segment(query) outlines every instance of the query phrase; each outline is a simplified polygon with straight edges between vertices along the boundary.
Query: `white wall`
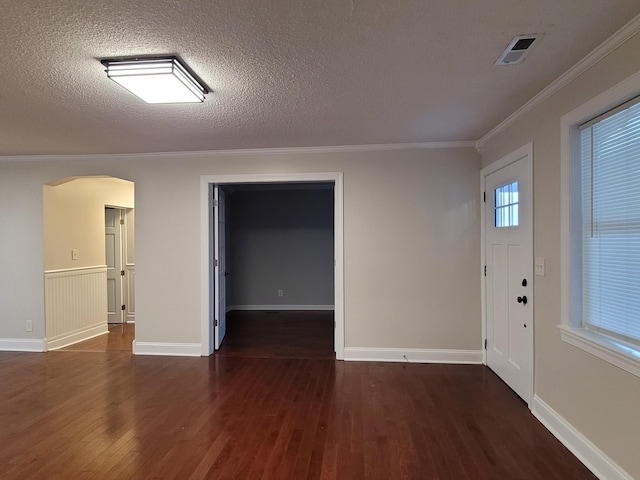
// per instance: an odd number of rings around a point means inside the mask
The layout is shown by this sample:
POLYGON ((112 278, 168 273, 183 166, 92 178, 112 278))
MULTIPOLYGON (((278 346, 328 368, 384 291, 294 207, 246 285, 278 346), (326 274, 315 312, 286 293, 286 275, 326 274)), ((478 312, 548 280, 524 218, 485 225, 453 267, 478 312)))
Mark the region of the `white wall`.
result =
POLYGON ((640 478, 640 459, 638 452, 640 425, 640 378, 561 341, 559 329, 561 311, 560 262, 561 258, 560 223, 561 174, 560 157, 560 117, 586 102, 640 69, 640 36, 636 35, 600 61, 586 72, 486 144, 483 149, 482 164, 486 166, 527 143, 533 141, 534 155, 534 256, 546 258, 546 276, 535 278, 535 393, 540 398, 606 455, 635 478, 640 478))
POLYGON ((293 306, 334 306, 333 189, 274 190, 235 191, 226 199, 230 204, 230 214, 227 218, 227 228, 230 232, 230 243, 233 247, 227 263, 229 289, 228 305, 239 307, 288 305, 293 306), (277 289, 283 289, 283 297, 277 295, 277 289))
POLYGON ((335 153, 272 153, 237 155, 150 156, 7 162, 0 162, 0 201, 5 207, 1 213, 0 254, 0 337, 43 338, 43 299, 42 184, 71 175, 110 175, 136 182, 136 341, 147 342, 200 343, 200 175, 311 172, 344 172, 345 346, 350 347, 382 347, 479 350, 481 344, 479 266, 479 156, 472 148, 335 153), (34 320, 34 333, 24 332, 25 318, 34 320))

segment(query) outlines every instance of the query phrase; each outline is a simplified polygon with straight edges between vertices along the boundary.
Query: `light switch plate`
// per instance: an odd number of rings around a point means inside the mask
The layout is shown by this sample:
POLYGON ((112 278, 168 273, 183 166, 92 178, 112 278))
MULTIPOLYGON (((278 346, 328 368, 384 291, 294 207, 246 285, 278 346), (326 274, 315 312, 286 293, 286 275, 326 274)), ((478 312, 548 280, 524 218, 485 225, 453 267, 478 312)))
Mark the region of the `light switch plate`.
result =
POLYGON ((79 256, 79 252, 78 249, 72 249, 71 252, 72 260, 78 260, 79 256))
POLYGON ((538 276, 545 276, 545 265, 546 261, 545 258, 539 257, 535 259, 535 275, 538 276))

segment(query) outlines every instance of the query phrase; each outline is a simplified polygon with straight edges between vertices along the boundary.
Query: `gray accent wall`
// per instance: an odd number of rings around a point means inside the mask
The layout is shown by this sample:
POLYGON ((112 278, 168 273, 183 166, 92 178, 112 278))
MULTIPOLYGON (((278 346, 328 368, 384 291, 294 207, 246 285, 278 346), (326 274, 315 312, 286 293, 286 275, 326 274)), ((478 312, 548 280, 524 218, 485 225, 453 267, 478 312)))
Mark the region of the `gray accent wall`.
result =
POLYGON ((275 185, 273 190, 243 191, 233 191, 230 197, 228 222, 230 254, 227 258, 228 264, 228 308, 258 308, 263 306, 312 307, 331 307, 334 303, 334 280, 333 276, 334 246, 333 241, 334 193, 333 188, 313 189, 279 189, 275 185), (278 290, 282 290, 284 296, 278 296, 278 290))

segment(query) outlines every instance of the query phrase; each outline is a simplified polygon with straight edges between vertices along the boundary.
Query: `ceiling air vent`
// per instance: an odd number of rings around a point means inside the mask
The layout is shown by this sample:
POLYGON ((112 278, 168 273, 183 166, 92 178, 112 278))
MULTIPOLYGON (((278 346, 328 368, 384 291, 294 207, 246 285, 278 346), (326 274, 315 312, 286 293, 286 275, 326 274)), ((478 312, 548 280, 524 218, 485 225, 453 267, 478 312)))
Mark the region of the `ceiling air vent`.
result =
POLYGON ((517 64, 523 61, 527 55, 531 50, 539 35, 521 35, 513 38, 507 47, 495 63, 497 65, 510 65, 517 64))

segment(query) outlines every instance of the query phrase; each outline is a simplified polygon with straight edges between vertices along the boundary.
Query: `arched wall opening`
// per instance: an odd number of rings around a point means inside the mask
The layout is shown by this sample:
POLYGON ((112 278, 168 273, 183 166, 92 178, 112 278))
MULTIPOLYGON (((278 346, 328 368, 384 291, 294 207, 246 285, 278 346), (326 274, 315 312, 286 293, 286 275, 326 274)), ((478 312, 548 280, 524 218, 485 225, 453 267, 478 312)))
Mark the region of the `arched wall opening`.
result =
POLYGON ((43 185, 43 226, 45 317, 45 350, 61 348, 108 332, 108 322, 116 319, 121 322, 134 319, 134 289, 135 260, 133 234, 134 182, 107 176, 67 177, 43 185), (115 266, 114 255, 110 255, 105 213, 107 208, 121 212, 116 239, 121 247, 117 250, 118 262, 115 266), (126 308, 117 305, 118 312, 111 312, 115 298, 126 308), (113 279, 116 274, 121 278, 113 279))

